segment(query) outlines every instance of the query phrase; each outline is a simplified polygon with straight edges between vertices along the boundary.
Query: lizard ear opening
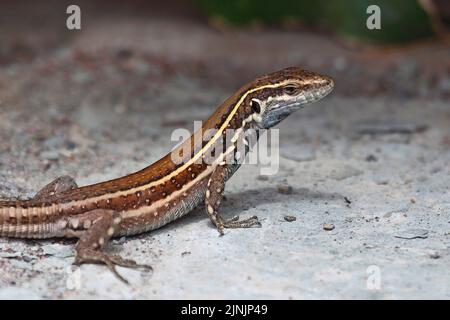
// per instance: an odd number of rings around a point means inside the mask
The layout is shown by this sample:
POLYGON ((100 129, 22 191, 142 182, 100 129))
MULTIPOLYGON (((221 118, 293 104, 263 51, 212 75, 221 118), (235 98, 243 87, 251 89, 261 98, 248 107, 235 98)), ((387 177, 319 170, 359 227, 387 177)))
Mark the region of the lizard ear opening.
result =
POLYGON ((251 105, 252 111, 259 114, 261 111, 261 109, 260 102, 255 99, 252 99, 251 101, 251 105))

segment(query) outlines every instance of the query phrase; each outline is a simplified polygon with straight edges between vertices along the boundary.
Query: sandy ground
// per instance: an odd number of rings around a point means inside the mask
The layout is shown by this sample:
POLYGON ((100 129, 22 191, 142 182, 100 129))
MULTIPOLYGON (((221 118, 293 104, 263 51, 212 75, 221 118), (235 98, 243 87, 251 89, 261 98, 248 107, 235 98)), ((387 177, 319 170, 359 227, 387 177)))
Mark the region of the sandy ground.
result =
POLYGON ((169 138, 174 129, 182 127, 193 131, 193 120, 205 120, 216 106, 240 86, 257 75, 291 65, 298 65, 333 76, 336 81, 335 94, 296 113, 280 125, 279 170, 275 175, 261 176, 261 166, 244 165, 228 183, 222 211, 226 217, 256 215, 262 220, 263 228, 244 230, 227 230, 226 235, 220 238, 202 208, 167 226, 148 234, 114 240, 109 250, 153 266, 153 273, 118 268, 132 285, 121 284, 104 266, 85 265, 78 269, 72 266, 74 242, 69 240, 27 241, 0 238, 0 298, 138 298, 142 299, 223 298, 271 299, 348 298, 450 298, 450 107, 449 47, 440 44, 385 53, 350 49, 328 36, 300 31, 267 30, 217 31, 193 20, 143 19, 87 19, 81 32, 53 29, 51 23, 43 23, 40 40, 11 26, 1 33, 3 40, 0 52, 0 197, 30 197, 45 184, 61 174, 73 175, 81 186, 131 173, 158 159, 175 145, 169 138), (286 215, 296 217, 295 221, 285 221, 286 215))

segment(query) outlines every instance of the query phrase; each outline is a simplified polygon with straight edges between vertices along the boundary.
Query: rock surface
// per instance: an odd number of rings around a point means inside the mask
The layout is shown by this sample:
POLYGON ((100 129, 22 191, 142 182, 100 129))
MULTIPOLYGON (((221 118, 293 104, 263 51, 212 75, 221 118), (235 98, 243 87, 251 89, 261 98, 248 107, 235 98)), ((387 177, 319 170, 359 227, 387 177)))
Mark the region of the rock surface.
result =
MULTIPOLYGON (((131 287, 119 282, 105 267, 92 265, 72 266, 74 242, 70 240, 27 241, 0 238, 0 298, 63 298, 218 299, 400 298, 413 299, 450 298, 450 108, 446 98, 424 99, 416 96, 386 93, 370 96, 363 89, 358 97, 342 89, 363 81, 352 69, 344 71, 349 77, 338 82, 335 94, 298 112, 280 124, 280 160, 277 174, 263 175, 259 166, 244 165, 227 184, 222 211, 225 217, 257 215, 262 221, 263 227, 246 230, 226 230, 225 236, 219 237, 202 208, 161 229, 135 237, 113 240, 110 251, 153 266, 154 271, 150 273, 119 268, 119 272, 130 281, 131 287), (289 192, 279 192, 279 185, 288 186, 289 192), (296 220, 288 223, 284 216, 295 216, 296 220), (324 225, 335 226, 324 231, 324 225)), ((35 54, 28 63, 11 56, 0 65, 0 197, 29 197, 55 177, 66 174, 73 175, 81 186, 131 173, 156 160, 177 143, 169 139, 173 129, 184 127, 192 131, 194 120, 205 120, 219 103, 252 76, 292 64, 300 65, 334 75, 335 70, 326 71, 319 57, 346 55, 345 50, 319 35, 272 31, 255 36, 246 31, 232 35, 214 33, 206 25, 183 21, 114 21, 114 28, 120 35, 111 32, 109 20, 89 21, 89 30, 47 48, 27 43, 35 54), (259 54, 247 73, 223 79, 213 73, 225 74, 250 57, 250 50, 259 47, 276 38, 278 51, 259 54), (181 30, 191 30, 181 37, 181 30), (221 39, 224 47, 216 48, 221 39)))

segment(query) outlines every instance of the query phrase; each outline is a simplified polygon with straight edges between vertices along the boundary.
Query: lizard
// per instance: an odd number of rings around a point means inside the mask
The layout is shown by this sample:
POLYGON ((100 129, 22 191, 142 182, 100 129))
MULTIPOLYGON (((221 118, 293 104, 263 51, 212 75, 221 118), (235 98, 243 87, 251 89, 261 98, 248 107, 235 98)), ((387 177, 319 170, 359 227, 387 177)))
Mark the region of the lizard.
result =
POLYGON ((239 228, 262 227, 256 215, 242 220, 237 216, 226 220, 219 212, 219 206, 222 200, 226 181, 240 168, 238 145, 245 145, 244 154, 251 148, 246 132, 269 129, 306 104, 320 100, 333 90, 334 82, 330 77, 295 67, 290 67, 257 78, 244 86, 223 102, 202 126, 200 135, 196 132, 164 157, 143 169, 120 178, 87 186, 79 187, 71 176, 59 177, 44 187, 31 199, 0 199, 0 237, 35 239, 56 238, 77 238, 74 264, 93 263, 106 265, 121 281, 128 282, 116 271, 116 266, 151 269, 151 266, 138 264, 134 260, 124 259, 119 255, 108 254, 105 247, 111 238, 141 234, 161 227, 187 214, 203 202, 208 216, 222 236, 225 228, 239 228))

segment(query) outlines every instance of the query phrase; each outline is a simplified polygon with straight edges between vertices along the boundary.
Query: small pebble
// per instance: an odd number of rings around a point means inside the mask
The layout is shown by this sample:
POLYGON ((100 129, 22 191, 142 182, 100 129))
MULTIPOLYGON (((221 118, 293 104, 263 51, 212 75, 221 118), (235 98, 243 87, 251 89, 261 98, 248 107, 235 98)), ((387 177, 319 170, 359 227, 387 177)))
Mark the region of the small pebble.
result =
POLYGON ((433 259, 439 259, 441 257, 439 253, 435 251, 436 252, 431 252, 429 255, 430 258, 433 259))
POLYGON ((290 215, 285 215, 284 218, 285 221, 290 222, 296 221, 298 219, 294 216, 290 215))
POLYGON ((285 184, 281 184, 279 185, 278 186, 278 192, 282 194, 292 194, 293 189, 292 188, 290 185, 285 184))
POLYGON ((24 262, 28 262, 28 263, 32 261, 34 258, 29 256, 24 255, 23 257, 22 255, 22 258, 24 262))
POLYGON ((334 224, 329 223, 326 223, 323 225, 323 229, 327 231, 330 231, 334 229, 335 228, 334 224))
POLYGON ((124 244, 126 241, 126 237, 122 237, 118 239, 114 239, 113 242, 115 244, 119 244, 117 245, 124 244))

